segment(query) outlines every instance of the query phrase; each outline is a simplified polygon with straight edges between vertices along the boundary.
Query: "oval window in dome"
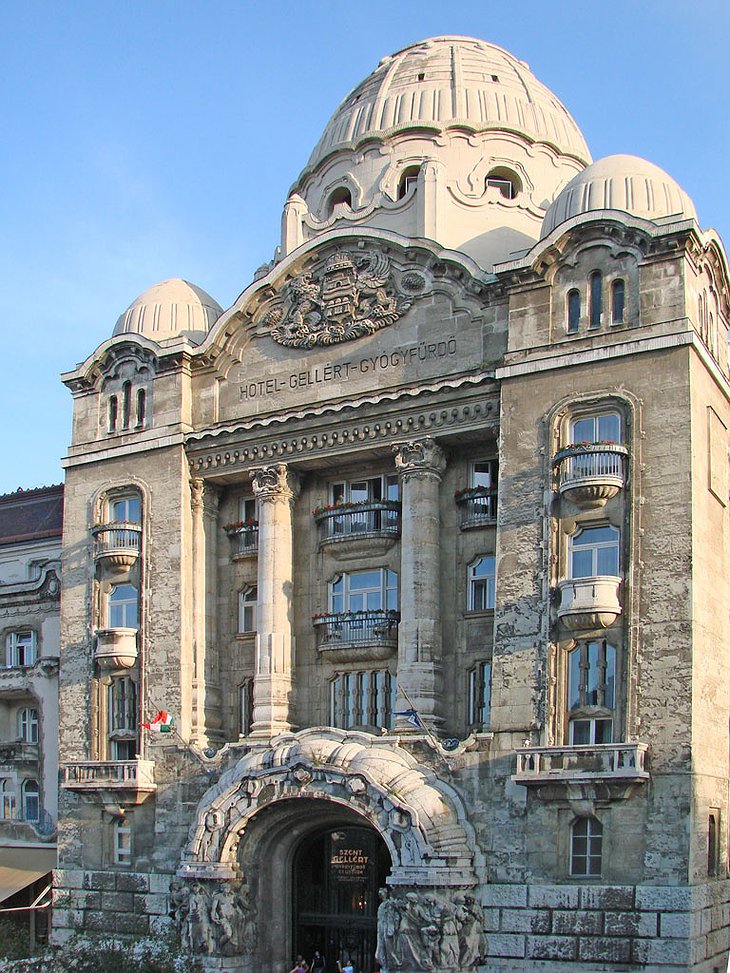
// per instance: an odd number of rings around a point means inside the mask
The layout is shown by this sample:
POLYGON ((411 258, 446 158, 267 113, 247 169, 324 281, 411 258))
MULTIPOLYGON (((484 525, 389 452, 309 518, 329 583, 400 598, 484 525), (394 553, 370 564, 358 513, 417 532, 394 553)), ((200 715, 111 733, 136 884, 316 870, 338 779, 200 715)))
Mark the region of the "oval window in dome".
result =
POLYGON ((403 171, 399 180, 397 196, 398 200, 403 199, 411 190, 416 188, 418 180, 418 176, 420 171, 420 166, 408 166, 403 171))
POLYGON ((507 199, 514 199, 522 189, 522 184, 520 179, 515 172, 506 167, 496 167, 489 172, 485 179, 485 191, 492 189, 497 189, 502 196, 507 199))

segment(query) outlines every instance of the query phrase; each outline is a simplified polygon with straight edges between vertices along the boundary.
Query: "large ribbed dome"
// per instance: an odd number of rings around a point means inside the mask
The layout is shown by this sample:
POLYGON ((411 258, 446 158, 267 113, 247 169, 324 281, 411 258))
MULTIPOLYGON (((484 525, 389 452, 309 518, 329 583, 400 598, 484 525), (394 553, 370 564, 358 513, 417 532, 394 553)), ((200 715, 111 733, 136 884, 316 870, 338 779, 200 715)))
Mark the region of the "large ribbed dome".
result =
POLYGON ((113 332, 114 336, 127 333, 137 333, 158 342, 184 335, 195 340, 201 340, 223 311, 214 299, 202 289, 184 280, 178 278, 167 280, 153 286, 136 298, 119 318, 113 332))
POLYGON ((590 162, 590 154, 578 126, 563 105, 531 72, 528 66, 503 49, 483 41, 466 37, 444 36, 427 39, 383 59, 375 71, 347 96, 331 118, 309 161, 308 168, 315 166, 335 149, 355 144, 367 137, 423 126, 443 128, 463 126, 476 131, 499 129, 516 131, 534 140, 550 143, 563 153, 575 155, 584 162, 590 162))
POLYGON ((575 216, 597 210, 617 210, 652 221, 663 220, 670 217, 697 219, 695 207, 687 193, 661 168, 639 157, 628 155, 612 155, 597 161, 576 175, 564 188, 549 207, 544 220, 541 237, 545 237, 557 226, 575 216))

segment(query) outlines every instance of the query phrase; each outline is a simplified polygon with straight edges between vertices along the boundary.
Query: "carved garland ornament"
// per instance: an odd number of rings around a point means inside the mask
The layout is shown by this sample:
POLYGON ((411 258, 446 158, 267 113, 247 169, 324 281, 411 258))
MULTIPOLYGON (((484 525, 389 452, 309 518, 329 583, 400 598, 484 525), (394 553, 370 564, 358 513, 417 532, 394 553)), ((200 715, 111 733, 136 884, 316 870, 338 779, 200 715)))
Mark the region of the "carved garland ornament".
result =
POLYGON ((412 306, 413 300, 424 295, 428 289, 427 276, 411 268, 396 282, 392 273, 390 260, 384 253, 354 254, 339 250, 330 256, 322 267, 315 271, 302 274, 292 279, 282 291, 283 302, 268 311, 262 322, 276 342, 288 347, 305 349, 336 344, 369 335, 395 322, 412 306))

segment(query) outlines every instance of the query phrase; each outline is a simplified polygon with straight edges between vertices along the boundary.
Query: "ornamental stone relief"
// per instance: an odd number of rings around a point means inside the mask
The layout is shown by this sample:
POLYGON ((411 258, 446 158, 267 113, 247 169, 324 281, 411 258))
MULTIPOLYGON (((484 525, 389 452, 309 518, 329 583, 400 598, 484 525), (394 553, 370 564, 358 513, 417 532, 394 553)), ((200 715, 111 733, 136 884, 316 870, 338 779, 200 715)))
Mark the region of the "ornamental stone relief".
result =
POLYGON ((368 252, 353 253, 342 250, 331 255, 324 264, 289 281, 283 290, 278 303, 266 313, 262 323, 277 343, 293 348, 310 349, 316 346, 327 346, 363 337, 394 323, 411 307, 414 300, 425 295, 431 289, 425 273, 414 268, 395 274, 390 258, 381 252, 368 252))
POLYGON ((481 907, 470 890, 435 890, 427 892, 399 889, 397 894, 387 889, 381 889, 377 920, 377 939, 376 958, 384 973, 408 973, 412 971, 431 971, 437 973, 448 971, 460 971, 464 973, 475 968, 487 951, 483 930, 484 917, 481 907))
POLYGON ((195 880, 191 882, 175 879, 171 884, 169 900, 169 911, 184 947, 196 954, 226 956, 231 956, 250 951, 255 942, 255 925, 248 887, 245 882, 195 880))

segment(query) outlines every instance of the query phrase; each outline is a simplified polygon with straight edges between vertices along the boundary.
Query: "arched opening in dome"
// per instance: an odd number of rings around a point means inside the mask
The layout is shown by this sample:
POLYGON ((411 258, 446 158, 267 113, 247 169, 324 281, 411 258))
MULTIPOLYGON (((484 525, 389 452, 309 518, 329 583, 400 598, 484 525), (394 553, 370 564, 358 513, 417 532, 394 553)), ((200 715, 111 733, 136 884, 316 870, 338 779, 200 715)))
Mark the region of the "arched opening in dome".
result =
POLYGON ((601 326, 602 318, 602 291, 603 279, 600 271, 595 271, 590 275, 589 284, 589 328, 597 328, 601 326))
POLYGON ((512 170, 506 167, 499 167, 492 168, 485 178, 485 192, 491 189, 497 189, 502 196, 507 199, 513 199, 522 191, 522 183, 518 175, 512 170))
POLYGON ((403 199, 409 192, 417 187, 420 166, 413 165, 405 168, 401 174, 398 186, 397 197, 398 200, 403 199))
POLYGON ((611 323, 615 325, 624 323, 625 313, 625 283, 623 279, 617 278, 612 282, 611 289, 611 323))
POLYGON ((344 204, 352 209, 352 196, 350 191, 346 186, 342 186, 335 189, 331 194, 328 201, 327 210, 328 216, 333 216, 336 206, 344 204))

